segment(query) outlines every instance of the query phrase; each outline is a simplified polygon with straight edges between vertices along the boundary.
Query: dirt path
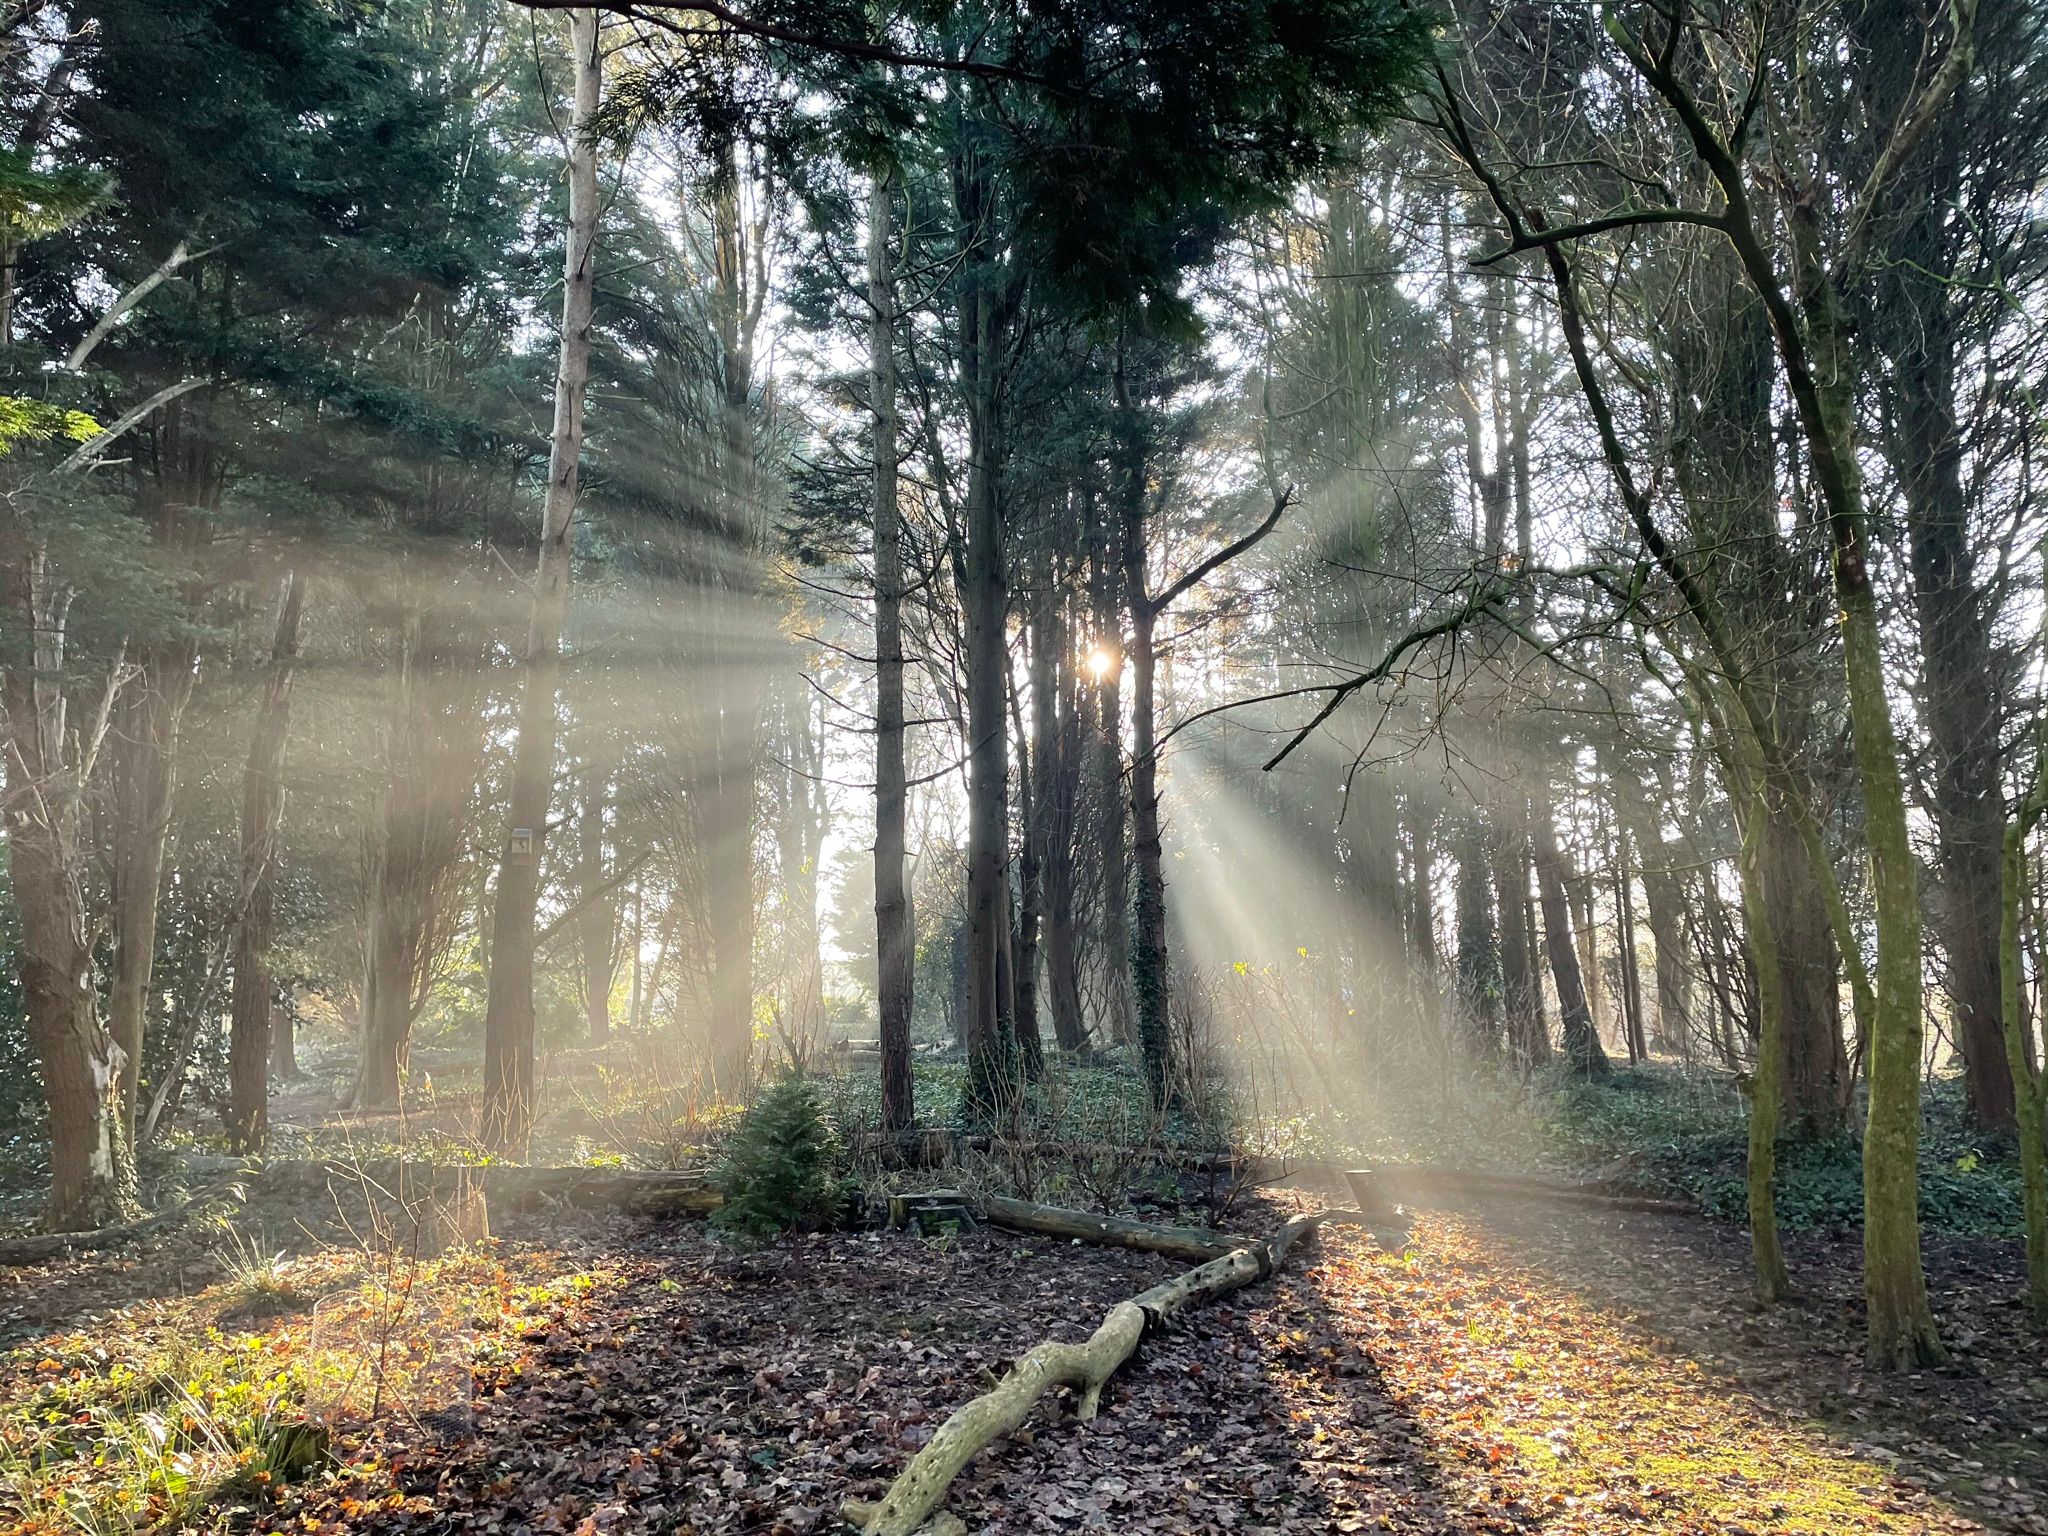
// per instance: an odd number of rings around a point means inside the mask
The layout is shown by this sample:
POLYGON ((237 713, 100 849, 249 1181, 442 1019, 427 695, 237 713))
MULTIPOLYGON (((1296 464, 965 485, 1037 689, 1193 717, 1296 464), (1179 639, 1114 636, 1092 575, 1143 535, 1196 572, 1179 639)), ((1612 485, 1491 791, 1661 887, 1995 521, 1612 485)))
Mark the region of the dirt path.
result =
MULTIPOLYGON (((1410 1532, 1795 1532, 2048 1531, 2032 1501, 2041 1462, 2022 1338, 2000 1353, 1980 1346, 1953 1372, 1876 1384, 1854 1367, 1853 1274, 1839 1245, 1799 1245, 1813 1300, 1767 1320, 1745 1307, 1737 1236, 1695 1221, 1499 1209, 1421 1219, 1406 1250, 1389 1254, 1361 1235, 1333 1232, 1299 1270, 1206 1311, 1146 1349, 1089 1427, 1046 1412, 964 1475, 948 1505, 979 1532, 1410 1532)), ((1082 1338, 1110 1303, 1171 1271, 1165 1260, 992 1235, 936 1246, 901 1234, 839 1235, 738 1263, 694 1226, 588 1232, 560 1255, 600 1276, 580 1311, 479 1375, 472 1402, 403 1434, 375 1467, 295 1496, 271 1529, 728 1533, 832 1530, 841 1497, 874 1494, 947 1413, 1040 1337, 1082 1338)), ((2003 1276, 1973 1254, 1937 1254, 1937 1287, 1963 1333, 2002 1313, 2003 1276)))

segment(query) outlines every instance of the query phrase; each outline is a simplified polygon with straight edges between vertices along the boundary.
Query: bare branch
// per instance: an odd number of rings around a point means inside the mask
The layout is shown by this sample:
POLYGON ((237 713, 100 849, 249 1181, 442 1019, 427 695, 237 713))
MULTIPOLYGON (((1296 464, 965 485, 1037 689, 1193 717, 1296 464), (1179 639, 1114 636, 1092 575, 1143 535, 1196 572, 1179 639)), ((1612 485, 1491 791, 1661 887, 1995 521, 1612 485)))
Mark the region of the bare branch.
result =
POLYGON ((181 239, 162 264, 119 297, 65 359, 65 366, 73 371, 82 368, 93 351, 141 300, 185 265, 212 253, 217 247, 209 247, 194 254, 181 239))
POLYGON ((1220 568, 1250 550, 1273 530, 1295 498, 1295 489, 1290 485, 1277 495, 1271 511, 1261 523, 1243 536, 1210 555, 1157 596, 1142 599, 1146 607, 1156 616, 1220 568))
POLYGON ((1531 229, 1520 232, 1506 245, 1471 259, 1470 266, 1484 268, 1523 252, 1540 249, 1618 229, 1656 225, 1687 224, 1725 232, 1725 222, 1721 214, 1680 208, 1641 208, 1621 211, 1582 222, 1549 229, 1531 229))
POLYGON ((90 467, 116 441, 165 404, 204 385, 206 379, 194 377, 164 387, 124 413, 111 425, 82 444, 55 467, 55 474, 74 473, 90 467))
POLYGON ((1034 72, 990 61, 910 53, 861 37, 808 32, 756 17, 714 0, 604 0, 593 7, 587 0, 512 0, 531 10, 552 11, 597 9, 627 20, 638 21, 678 36, 702 36, 708 28, 688 25, 658 13, 672 11, 700 15, 743 35, 880 64, 926 69, 1020 83, 1072 94, 1074 87, 1034 72))

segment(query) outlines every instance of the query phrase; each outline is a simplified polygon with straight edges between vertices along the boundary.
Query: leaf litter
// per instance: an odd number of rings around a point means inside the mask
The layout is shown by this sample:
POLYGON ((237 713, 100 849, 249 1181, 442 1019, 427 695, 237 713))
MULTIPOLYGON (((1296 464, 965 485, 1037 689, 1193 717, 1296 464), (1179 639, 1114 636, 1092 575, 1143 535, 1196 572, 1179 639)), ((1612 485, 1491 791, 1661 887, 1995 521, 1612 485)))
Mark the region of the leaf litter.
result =
MULTIPOLYGON (((2041 1455, 2031 1341, 2010 1307, 2010 1259, 1997 1247, 1931 1252, 1937 1296, 1963 1348, 1953 1369, 1888 1380, 1859 1370, 1852 1244, 1822 1235, 1793 1245, 1805 1299, 1763 1315, 1746 1302, 1739 1235, 1699 1221, 1493 1206, 1419 1218, 1409 1239, 1334 1228, 1275 1279, 1195 1313, 1141 1350, 1088 1426, 1072 1420, 1073 1399, 1049 1400, 1019 1433, 983 1454, 955 1485, 947 1506, 977 1532, 1285 1533, 1362 1532, 2048 1532, 2036 1501, 2041 1455)), ((837 1531, 842 1498, 874 1497, 947 1416, 1040 1338, 1083 1339, 1111 1305, 1177 1269, 1159 1256, 988 1233, 932 1243, 904 1233, 833 1233, 740 1255, 695 1225, 559 1216, 511 1223, 500 1256, 575 1301, 543 1308, 475 1351, 460 1400, 362 1427, 331 1474, 265 1489, 235 1523, 293 1533, 768 1533, 837 1531)), ((1284 1196, 1241 1224, 1282 1220, 1284 1196)))

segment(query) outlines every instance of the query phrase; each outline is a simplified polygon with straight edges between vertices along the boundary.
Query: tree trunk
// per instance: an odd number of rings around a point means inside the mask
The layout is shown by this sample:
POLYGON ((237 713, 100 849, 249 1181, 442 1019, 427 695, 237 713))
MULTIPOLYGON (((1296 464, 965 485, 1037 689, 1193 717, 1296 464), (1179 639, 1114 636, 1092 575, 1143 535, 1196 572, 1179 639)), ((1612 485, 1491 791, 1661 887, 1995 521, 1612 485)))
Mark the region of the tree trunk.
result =
POLYGON ((752 1081, 754 1038, 754 950, 756 923, 753 866, 756 808, 756 711, 750 695, 760 684, 729 653, 716 664, 709 688, 720 700, 709 779, 704 787, 704 812, 698 823, 707 864, 710 992, 709 1042, 713 1084, 722 1099, 736 1103, 747 1095, 752 1081))
POLYGON ((630 985, 627 1020, 629 1029, 636 1034, 643 1027, 645 975, 643 961, 644 929, 644 895, 641 881, 636 877, 631 888, 631 924, 629 945, 630 985))
POLYGON ((969 398, 967 533, 962 601, 967 629, 966 675, 968 755, 967 944, 965 1016, 962 1032, 969 1062, 969 1105, 985 1115, 1007 1100, 1015 1063, 1011 1060, 1012 1028, 1002 1009, 1002 956, 1009 946, 1004 896, 1007 862, 1007 592, 1002 510, 998 495, 1001 449, 997 412, 998 331, 993 273, 985 258, 972 261, 962 308, 963 351, 970 366, 963 371, 969 398))
POLYGON ((45 588, 44 555, 16 510, 0 530, 0 605, 18 635, 34 637, 32 664, 10 666, 2 676, 8 738, 3 771, 9 799, 16 806, 7 837, 9 881, 20 924, 18 973, 29 1036, 41 1065, 50 1125, 51 1186, 45 1222, 53 1231, 90 1230, 127 1220, 134 1212, 135 1174, 128 1123, 121 1099, 122 1053, 97 1009, 83 892, 79 828, 83 790, 126 666, 115 656, 97 716, 75 732, 67 723, 66 699, 58 682, 64 663, 63 608, 45 588))
POLYGON ((1040 839, 1040 876, 1044 888, 1045 978, 1056 1044, 1063 1053, 1080 1054, 1089 1047, 1081 1000, 1075 920, 1074 849, 1076 795, 1081 739, 1073 635, 1063 605, 1053 602, 1039 645, 1048 658, 1034 684, 1037 786, 1034 801, 1040 839), (1037 701, 1041 688, 1045 695, 1043 706, 1037 701))
POLYGON ((1644 914, 1653 940, 1657 1022, 1651 1041, 1665 1051, 1685 1051, 1690 1036, 1691 986, 1685 950, 1684 892, 1656 824, 1650 802, 1634 790, 1633 783, 1619 791, 1618 809, 1636 849, 1644 897, 1644 914))
POLYGON ((780 985, 786 1013, 780 1028, 804 1050, 823 1041, 824 1013, 817 879, 825 827, 821 788, 825 762, 811 703, 815 692, 799 677, 791 676, 780 686, 783 784, 776 829, 780 901, 780 985))
POLYGON ((283 803, 282 781, 303 607, 304 582, 296 570, 285 576, 273 635, 269 677, 257 719, 244 776, 241 821, 241 894, 244 907, 237 925, 234 950, 229 1053, 230 1098, 228 1120, 229 1149, 237 1154, 261 1152, 267 1136, 267 1106, 274 986, 268 961, 276 881, 276 843, 283 803))
MULTIPOLYGON (((1122 686, 1128 660, 1122 646, 1119 562, 1112 530, 1100 529, 1091 554, 1091 593, 1095 636, 1112 651, 1110 664, 1090 688, 1093 724, 1085 750, 1092 827, 1088 845, 1095 864, 1094 909, 1097 954, 1103 963, 1105 1016, 1098 1022, 1107 1038, 1125 1044, 1136 1044, 1136 1021, 1130 981, 1130 894, 1128 840, 1128 793, 1123 783, 1122 686)), ((1091 525, 1097 520, 1098 510, 1091 508, 1091 525)))
POLYGON ((877 172, 870 190, 868 245, 870 401, 873 414, 876 701, 876 830, 874 884, 883 1129, 907 1130, 915 1121, 910 1032, 915 982, 915 924, 906 874, 908 806, 902 617, 903 579, 897 487, 898 427, 894 360, 894 284, 889 244, 892 185, 889 175, 877 172))
MULTIPOLYGON (((1772 319, 1829 523, 1851 731, 1863 794, 1878 945, 1864 1148, 1866 1355, 1872 1367, 1903 1369, 1945 1358, 1928 1304, 1920 1241, 1917 1189, 1923 1013, 1922 932, 1917 873, 1884 667, 1856 437, 1857 369, 1842 296, 1824 264, 1812 208, 1801 206, 1793 214, 1806 325, 1804 337, 1781 299, 1772 319)), ((1753 247, 1752 261, 1761 281, 1769 259, 1753 247)))
POLYGON ((2048 1324, 2048 1085, 2038 1062, 2027 1015, 2028 958, 2023 939, 2023 922, 2028 899, 2027 838, 2048 808, 2048 759, 2044 759, 2042 739, 2038 725, 2030 779, 2018 811, 2003 833, 2001 857, 2000 975, 2004 1041, 2009 1072, 2018 1089, 2014 1106, 2019 1134, 2029 1310, 2036 1324, 2048 1324))
POLYGON ((578 937, 581 956, 586 1038, 591 1044, 602 1044, 610 1037, 610 998, 615 969, 619 909, 616 898, 606 891, 607 874, 604 850, 604 819, 607 784, 602 770, 590 761, 583 765, 583 789, 579 811, 579 878, 581 909, 578 920, 578 937))
POLYGON ((269 1030, 269 1053, 268 1078, 271 1082, 294 1081, 302 1077, 303 1073, 296 1059, 295 1014, 289 1006, 273 1006, 269 1030))
POLYGON ((1528 848, 1526 799, 1518 793, 1500 797, 1491 814, 1491 855, 1498 906, 1502 1012, 1509 1048, 1516 1060, 1529 1066, 1549 1060, 1550 1046, 1541 1015, 1541 989, 1529 920, 1530 861, 1528 848))
POLYGON ((1840 1020, 1839 981, 1832 927, 1812 861, 1779 795, 1771 791, 1758 854, 1763 899, 1769 906, 1782 995, 1784 1045, 1783 1092, 1788 1130, 1795 1138, 1811 1139, 1835 1134, 1845 1122, 1849 1097, 1849 1066, 1840 1020))
POLYGON ((1759 1025, 1755 1073, 1748 1092, 1747 1201, 1752 1247, 1752 1285, 1758 1300, 1769 1305, 1785 1298, 1790 1289, 1775 1216, 1774 1187, 1776 1135, 1780 1108, 1779 1075, 1783 1050, 1782 1033, 1785 991, 1778 975, 1778 952, 1760 866, 1761 830, 1769 815, 1768 797, 1751 789, 1743 794, 1742 839, 1738 870, 1750 950, 1757 972, 1759 1025))
POLYGON ((108 1009, 110 1030, 123 1055, 119 1092, 131 1139, 134 1134, 164 869, 173 811, 179 729, 193 689, 195 657, 189 644, 176 640, 158 648, 125 693, 113 751, 114 840, 110 894, 112 954, 108 1009))
POLYGON ((1574 1073, 1586 1076, 1605 1076, 1611 1068, 1588 1005, 1572 928, 1564 858, 1558 849, 1547 806, 1539 797, 1532 820, 1533 861, 1536 869, 1546 946, 1561 1016, 1563 1054, 1574 1073))
POLYGON ((1639 1064, 1647 1058, 1648 1052, 1636 943, 1636 923, 1632 872, 1630 868, 1630 840, 1624 830, 1618 838, 1614 872, 1617 937, 1617 955, 1622 993, 1624 1022, 1631 1064, 1639 1064))
POLYGON ((407 616, 398 624, 392 645, 393 698, 388 741, 367 849, 364 958, 357 1074, 348 1102, 357 1109, 389 1108, 398 1103, 410 1029, 454 923, 454 877, 466 846, 468 810, 482 755, 481 672, 464 639, 430 608, 407 616))
MULTIPOLYGON (((711 626, 706 684, 715 705, 704 709, 712 741, 703 814, 697 823, 708 871, 710 959, 710 1056, 714 1088, 728 1103, 743 1100, 751 1090, 754 1070, 756 897, 754 873, 765 689, 760 671, 773 631, 757 622, 711 626)), ((729 140, 709 158, 713 168, 703 213, 709 224, 712 262, 707 298, 717 345, 726 521, 730 539, 745 553, 757 552, 765 532, 753 427, 754 329, 764 298, 749 260, 749 230, 742 213, 744 162, 739 143, 729 140)), ((766 599, 744 563, 735 573, 706 584, 742 615, 759 615, 766 599)))
POLYGON ((1575 933, 1579 946, 1582 981, 1587 997, 1588 1013, 1598 1034, 1603 1011, 1603 987, 1594 910, 1593 878, 1589 861, 1584 865, 1567 864, 1570 875, 1566 888, 1571 899, 1575 933))
POLYGON ((1457 945, 1456 970, 1458 997, 1472 1045, 1481 1053, 1492 1054, 1499 1042, 1500 963, 1494 909, 1493 870, 1486 851, 1484 822, 1475 810, 1460 817, 1455 848, 1457 945))
POLYGON ((524 1156, 534 1117, 534 948, 540 870, 555 767, 561 636, 568 610, 574 522, 589 370, 599 207, 595 140, 591 137, 601 84, 598 13, 577 9, 569 13, 575 96, 567 144, 569 199, 562 324, 547 488, 542 515, 541 547, 524 659, 523 687, 513 757, 511 794, 494 902, 485 1025, 482 1139, 495 1152, 524 1156))
POLYGON ((411 903, 400 881, 373 892, 369 915, 356 1075, 347 1103, 357 1111, 396 1108, 400 1103, 414 1012, 413 997, 418 931, 409 911, 411 903))
POLYGON ((1426 981, 1436 976, 1442 964, 1436 932, 1436 894, 1434 876, 1436 814, 1413 792, 1408 798, 1411 873, 1407 919, 1407 935, 1411 968, 1416 975, 1426 981))
MULTIPOLYGON (((1021 831, 1016 888, 1018 897, 1013 950, 1012 1014, 1023 1070, 1033 1080, 1043 1076, 1044 1058, 1038 1003, 1043 894, 1041 814, 1036 795, 1037 760, 1031 751, 1013 679, 1010 695, 1018 767, 1017 792, 1021 831)), ((1036 635, 1028 664, 1035 684, 1039 665, 1036 635)), ((1034 609, 1043 600, 1034 594, 1034 609)))
POLYGON ((1933 759, 1932 808, 1939 839, 1938 864, 1943 898, 1936 910, 1972 1120, 1985 1131, 2009 1132, 2015 1125, 2015 1086, 2004 1048, 1999 977, 2000 861, 2004 824, 1999 755, 2000 683, 1992 652, 1993 611, 1978 583, 1961 472, 1962 446, 1954 415, 1952 338, 1942 327, 1946 293, 1926 305, 1929 323, 1892 371, 1896 444, 1892 454, 1906 511, 1914 580, 1914 600, 1926 679, 1924 714, 1933 759))
POLYGON ((1153 1103, 1162 1107, 1170 1101, 1173 1071, 1162 840, 1160 824, 1154 713, 1154 613, 1133 582, 1130 660, 1133 684, 1132 715, 1133 738, 1130 799, 1135 886, 1132 973, 1139 1050, 1144 1078, 1153 1103))

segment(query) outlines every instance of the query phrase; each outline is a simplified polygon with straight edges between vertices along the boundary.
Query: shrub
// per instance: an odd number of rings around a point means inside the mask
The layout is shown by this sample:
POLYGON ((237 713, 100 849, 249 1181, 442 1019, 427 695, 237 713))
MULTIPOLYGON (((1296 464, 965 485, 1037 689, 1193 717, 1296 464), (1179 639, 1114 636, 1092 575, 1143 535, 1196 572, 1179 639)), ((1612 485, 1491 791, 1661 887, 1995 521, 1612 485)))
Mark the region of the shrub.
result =
POLYGON ((712 1218, 718 1229, 744 1238, 761 1239, 792 1230, 815 1230, 830 1225, 841 1197, 832 1170, 838 1146, 817 1092, 808 1079, 794 1073, 768 1089, 747 1112, 715 1170, 714 1183, 725 1201, 712 1218))

